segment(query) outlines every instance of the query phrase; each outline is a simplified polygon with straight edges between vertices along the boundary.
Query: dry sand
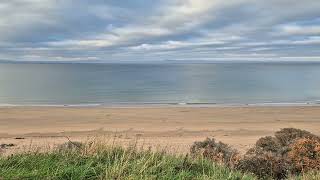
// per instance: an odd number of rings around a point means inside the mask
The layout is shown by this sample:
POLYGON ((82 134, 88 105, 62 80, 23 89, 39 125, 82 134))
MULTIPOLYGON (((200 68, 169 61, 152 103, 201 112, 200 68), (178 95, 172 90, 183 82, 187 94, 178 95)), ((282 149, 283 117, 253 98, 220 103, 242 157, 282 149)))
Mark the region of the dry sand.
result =
POLYGON ((124 145, 137 141, 141 146, 161 149, 164 148, 171 151, 181 153, 187 152, 191 144, 195 141, 202 140, 208 137, 214 137, 219 140, 229 144, 243 151, 253 146, 256 140, 260 137, 272 134, 281 128, 291 127, 304 129, 310 131, 315 134, 320 135, 320 106, 280 107, 273 107, 132 107, 128 108, 88 107, 0 107, 0 144, 7 143, 12 143, 16 146, 3 150, 4 153, 11 153, 27 149, 33 146, 38 146, 44 148, 50 148, 67 141, 67 137, 72 140, 79 141, 91 140, 97 137, 107 139, 108 143, 118 143, 124 145))

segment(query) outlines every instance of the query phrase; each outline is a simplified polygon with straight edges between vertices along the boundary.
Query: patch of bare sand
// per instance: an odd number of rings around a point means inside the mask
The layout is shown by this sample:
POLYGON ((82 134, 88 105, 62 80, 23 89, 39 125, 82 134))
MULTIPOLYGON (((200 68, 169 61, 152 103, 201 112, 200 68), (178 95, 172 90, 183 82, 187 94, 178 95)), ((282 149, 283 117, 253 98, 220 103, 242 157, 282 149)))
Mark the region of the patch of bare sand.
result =
POLYGON ((214 137, 219 140, 229 144, 243 151, 254 145, 255 141, 262 136, 271 135, 276 131, 282 128, 291 127, 303 129, 310 131, 315 134, 320 135, 320 107, 304 106, 306 107, 188 107, 142 107, 120 108, 107 108, 99 107, 95 108, 73 107, 4 107, 0 108, 0 144, 7 143, 14 143, 16 146, 3 150, 7 153, 12 153, 25 150, 30 148, 36 146, 46 149, 68 141, 67 137, 74 141, 87 141, 96 138, 104 138, 106 143, 113 144, 127 145, 131 143, 136 142, 145 148, 164 149, 174 152, 183 153, 188 152, 190 145, 195 141, 202 140, 208 137, 214 137))

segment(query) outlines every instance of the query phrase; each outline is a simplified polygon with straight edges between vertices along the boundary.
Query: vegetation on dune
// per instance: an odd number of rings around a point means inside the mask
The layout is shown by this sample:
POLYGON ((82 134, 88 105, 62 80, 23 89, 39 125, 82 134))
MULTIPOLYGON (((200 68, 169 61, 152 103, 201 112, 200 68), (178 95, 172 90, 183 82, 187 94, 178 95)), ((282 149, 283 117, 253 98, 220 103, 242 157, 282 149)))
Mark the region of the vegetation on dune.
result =
POLYGON ((269 136, 260 138, 256 143, 254 147, 250 149, 241 157, 236 151, 226 144, 219 142, 217 142, 213 139, 207 139, 202 142, 195 142, 190 151, 191 154, 200 155, 219 163, 222 163, 232 169, 239 170, 246 173, 252 173, 262 179, 285 179, 290 177, 290 179, 300 179, 306 177, 309 179, 320 179, 320 137, 313 134, 307 131, 291 128, 285 128, 275 133, 275 137, 269 136))
POLYGON ((263 179, 269 178, 278 179, 285 179, 287 176, 288 170, 287 172, 288 164, 286 160, 286 159, 282 157, 270 152, 261 151, 261 149, 253 149, 255 150, 251 150, 244 155, 240 161, 236 169, 242 170, 244 172, 251 172, 263 179))
POLYGON ((0 157, 0 179, 213 179, 217 180, 221 179, 238 180, 267 179, 316 180, 320 179, 320 137, 306 131, 291 128, 287 128, 276 132, 274 137, 272 136, 263 137, 258 140, 253 148, 249 149, 243 156, 237 150, 226 144, 209 138, 201 142, 195 142, 190 149, 190 156, 173 155, 162 152, 147 151, 139 150, 134 146, 128 148, 114 147, 107 146, 103 143, 99 142, 90 142, 85 144, 78 142, 70 142, 60 145, 54 150, 43 153, 35 152, 29 152, 22 154, 18 154, 7 157, 0 157))
POLYGON ((221 165, 225 165, 232 168, 236 166, 240 160, 240 156, 238 151, 232 148, 228 145, 224 143, 220 142, 216 142, 215 139, 213 139, 207 138, 207 139, 201 142, 196 142, 191 146, 190 151, 191 155, 195 156, 195 157, 199 156, 199 155, 203 157, 211 160, 221 165))
POLYGON ((298 176, 291 176, 287 178, 290 180, 319 180, 320 178, 320 172, 318 171, 310 171, 308 172, 298 176))
POLYGON ((285 128, 279 131, 275 132, 275 137, 282 145, 283 146, 288 146, 294 142, 296 140, 302 138, 315 139, 320 140, 320 137, 311 133, 307 131, 293 128, 285 128))
POLYGON ((72 144, 65 144, 55 151, 44 153, 30 153, 15 155, 8 157, 3 157, 0 161, 0 178, 9 179, 213 179, 248 180, 255 179, 253 176, 234 171, 222 166, 217 165, 209 160, 201 158, 193 158, 186 156, 179 156, 169 155, 163 152, 139 151, 133 148, 126 149, 118 147, 104 147, 106 146, 87 147, 80 149, 75 148, 72 144), (64 148, 70 147, 69 152, 64 148))
POLYGON ((298 140, 290 146, 290 150, 288 154, 288 158, 293 167, 292 171, 296 173, 302 172, 306 172, 312 170, 320 170, 320 141, 315 139, 303 138, 298 140))

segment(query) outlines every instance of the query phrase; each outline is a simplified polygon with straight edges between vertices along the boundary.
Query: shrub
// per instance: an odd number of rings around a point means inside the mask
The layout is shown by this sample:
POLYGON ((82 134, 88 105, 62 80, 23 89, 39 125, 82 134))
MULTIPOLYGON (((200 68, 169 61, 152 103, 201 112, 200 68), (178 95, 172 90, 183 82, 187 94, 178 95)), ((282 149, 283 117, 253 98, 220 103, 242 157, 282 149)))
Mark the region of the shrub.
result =
POLYGON ((244 172, 249 172, 253 173, 259 177, 260 178, 265 179, 269 178, 278 179, 284 179, 287 175, 288 170, 289 172, 288 166, 288 162, 281 156, 276 153, 274 153, 270 151, 266 151, 262 148, 260 147, 256 147, 248 150, 248 151, 244 156, 239 162, 236 168, 244 172))
POLYGON ((312 170, 320 170, 320 140, 318 139, 303 138, 298 140, 290 146, 290 150, 291 149, 288 153, 288 158, 291 163, 293 167, 293 172, 295 173, 306 172, 312 170))
POLYGON ((240 158, 239 153, 238 151, 232 148, 228 145, 219 141, 220 142, 216 142, 214 138, 210 139, 211 138, 207 138, 206 140, 200 142, 196 142, 192 145, 190 150, 191 154, 191 155, 196 156, 200 155, 204 157, 212 160, 217 163, 224 164, 230 167, 234 167, 238 162, 240 158))
POLYGON ((263 137, 258 140, 255 145, 258 148, 260 148, 264 151, 269 151, 274 153, 278 153, 282 147, 281 146, 281 145, 278 140, 274 137, 268 136, 264 137, 263 137))
POLYGON ((275 137, 269 136, 261 138, 256 142, 255 147, 249 149, 242 159, 240 161, 237 167, 237 169, 247 172, 251 172, 262 178, 271 177, 275 179, 281 179, 285 178, 288 174, 292 173, 296 174, 305 171, 305 172, 316 169, 320 169, 320 142, 320 137, 313 134, 307 131, 298 129, 290 128, 285 128, 275 133, 275 137))
POLYGON ((285 128, 275 133, 275 137, 269 136, 263 137, 258 140, 253 148, 249 149, 243 157, 240 157, 239 153, 226 144, 220 142, 216 142, 215 139, 207 139, 201 142, 195 142, 191 148, 191 155, 199 154, 206 158, 210 159, 216 162, 225 164, 229 167, 246 172, 251 172, 263 179, 269 178, 278 179, 283 179, 292 174, 299 174, 302 172, 307 172, 311 170, 320 170, 320 137, 313 134, 307 131, 293 128, 285 128))
POLYGON ((302 138, 320 139, 319 137, 307 131, 293 128, 285 128, 278 131, 275 134, 275 136, 276 138, 282 146, 288 146, 296 140, 302 138))

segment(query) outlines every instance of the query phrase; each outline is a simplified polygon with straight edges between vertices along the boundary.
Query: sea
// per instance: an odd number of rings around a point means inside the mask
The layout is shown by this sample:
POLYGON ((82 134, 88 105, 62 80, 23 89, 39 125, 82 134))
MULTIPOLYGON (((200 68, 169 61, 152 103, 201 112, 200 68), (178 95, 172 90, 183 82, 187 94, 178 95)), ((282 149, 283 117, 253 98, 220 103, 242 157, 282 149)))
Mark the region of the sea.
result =
POLYGON ((5 106, 60 106, 92 106, 125 105, 240 105, 281 104, 320 104, 320 63, 314 62, 190 62, 150 62, 136 63, 132 62, 112 63, 46 63, 30 62, 26 63, 20 62, 6 62, 0 64, 0 105, 5 106))

